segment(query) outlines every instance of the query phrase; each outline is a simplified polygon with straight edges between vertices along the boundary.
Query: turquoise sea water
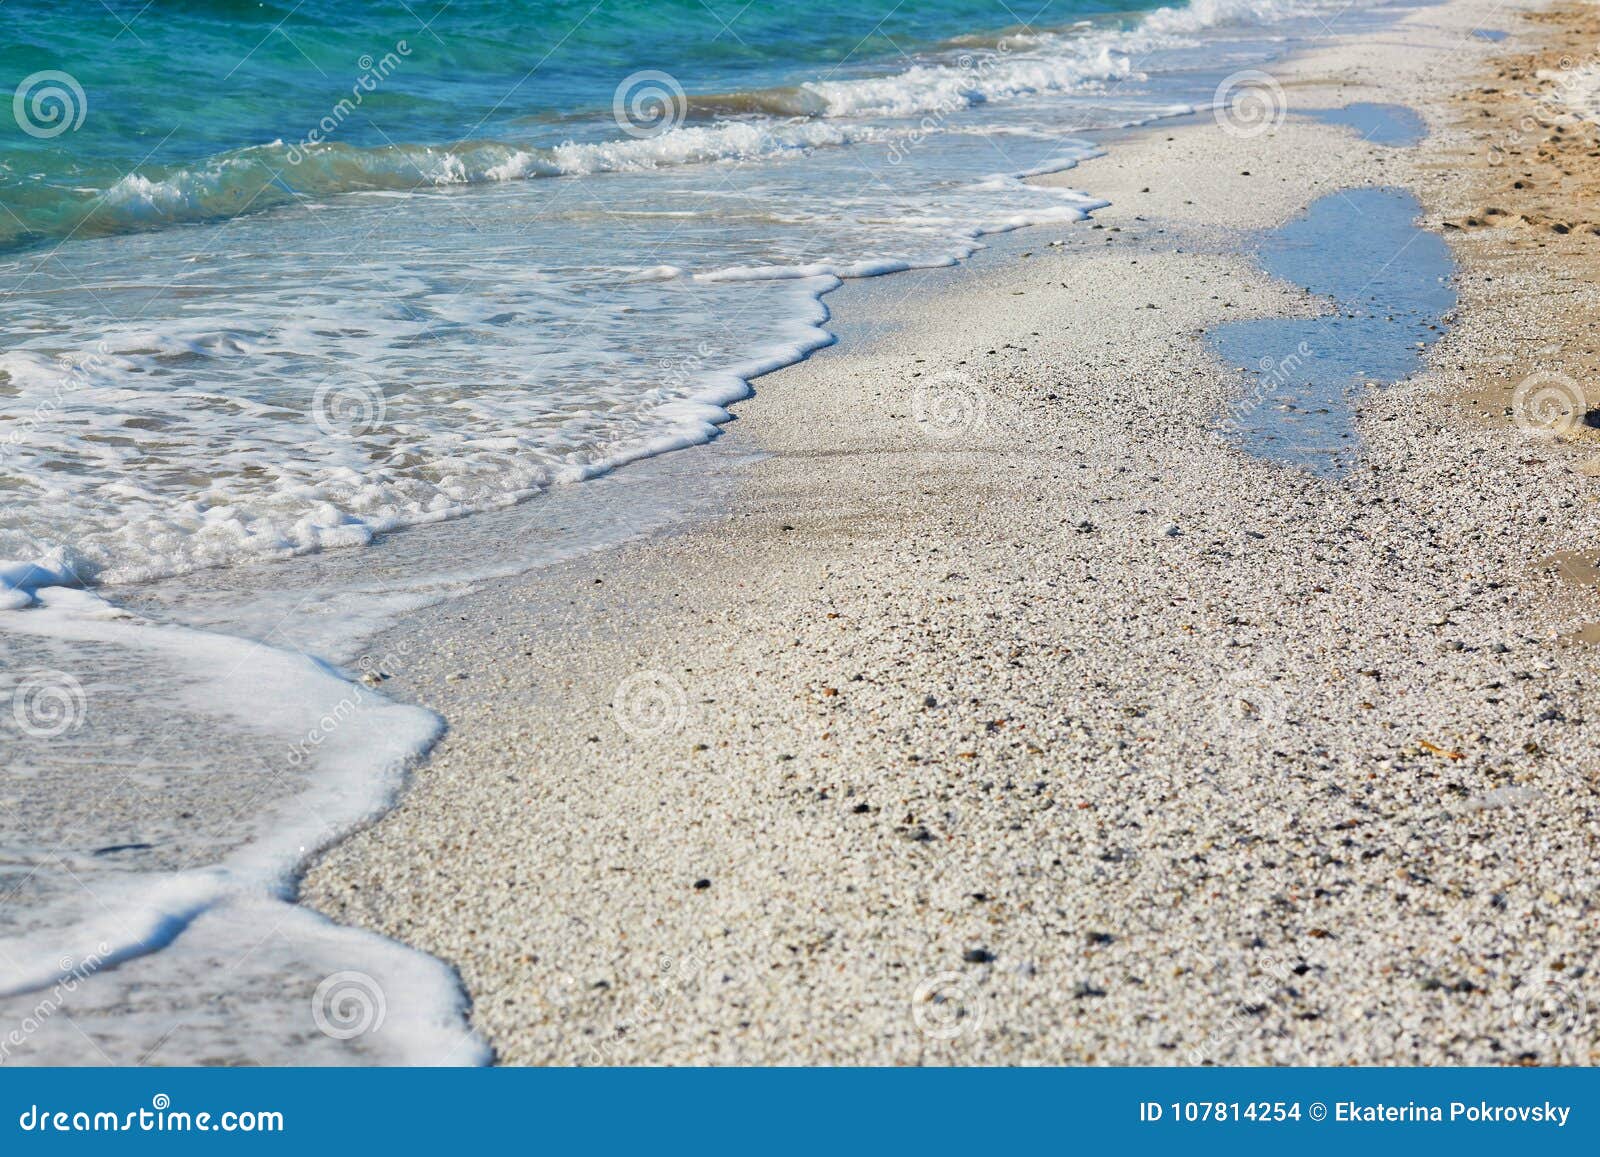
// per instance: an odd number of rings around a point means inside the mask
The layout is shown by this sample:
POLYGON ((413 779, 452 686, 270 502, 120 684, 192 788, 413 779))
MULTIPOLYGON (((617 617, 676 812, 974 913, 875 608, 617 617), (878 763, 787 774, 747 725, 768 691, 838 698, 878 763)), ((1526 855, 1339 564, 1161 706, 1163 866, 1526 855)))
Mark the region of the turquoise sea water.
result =
MULTIPOLYGON (((343 156, 326 171, 293 171, 286 146, 299 140, 369 77, 359 110, 329 135, 340 150, 471 150, 475 145, 541 149, 615 135, 610 113, 618 80, 640 70, 661 70, 679 81, 688 96, 758 94, 822 77, 835 81, 882 76, 956 41, 967 47, 989 48, 1008 31, 1025 34, 1008 7, 988 0, 935 0, 913 4, 828 0, 819 3, 581 0, 330 3, 183 3, 166 0, 59 5, 13 0, 0 8, 0 75, 11 84, 49 65, 76 78, 90 113, 76 131, 51 138, 0 135, 0 242, 57 237, 90 214, 90 231, 161 224, 163 213, 96 201, 131 172, 154 182, 190 178, 184 199, 164 204, 165 216, 201 218, 281 202, 295 193, 406 185, 418 172, 382 157, 343 156), (232 160, 238 170, 207 185, 200 175, 232 160)), ((1127 0, 1067 0, 1028 13, 1035 29, 1052 29, 1090 18, 1132 19, 1141 6, 1127 0)), ((713 116, 717 102, 708 100, 695 119, 713 116)))

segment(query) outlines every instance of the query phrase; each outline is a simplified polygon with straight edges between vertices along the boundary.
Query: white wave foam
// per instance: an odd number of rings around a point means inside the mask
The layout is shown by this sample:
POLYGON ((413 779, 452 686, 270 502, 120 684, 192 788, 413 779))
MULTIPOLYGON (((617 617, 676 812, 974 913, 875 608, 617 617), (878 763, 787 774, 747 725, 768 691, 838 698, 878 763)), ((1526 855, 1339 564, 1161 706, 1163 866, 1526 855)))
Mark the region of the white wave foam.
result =
POLYGON ((685 125, 655 137, 558 146, 551 154, 560 172, 573 175, 634 170, 735 159, 748 159, 802 149, 861 143, 879 136, 877 130, 865 127, 846 127, 811 121, 766 123, 750 121, 731 121, 708 126, 685 125))
POLYGON ((1139 76, 1139 59, 1157 50, 1189 44, 1194 33, 1221 26, 1270 24, 1332 5, 1316 0, 1198 0, 1186 6, 1157 9, 1131 28, 1036 36, 1023 41, 1021 51, 1009 51, 1005 41, 992 53, 959 54, 953 63, 918 64, 900 73, 882 77, 810 83, 806 87, 824 99, 827 117, 911 117, 1039 93, 1054 92, 1139 76))
MULTIPOLYGON (((283 753, 272 774, 297 789, 275 803, 263 788, 229 818, 238 845, 216 863, 174 871, 100 873, 68 890, 56 907, 37 911, 32 931, 7 937, 0 952, 0 998, 49 987, 92 959, 97 973, 85 983, 114 988, 121 980, 113 966, 164 949, 203 919, 265 930, 336 958, 369 960, 393 981, 389 1007, 397 1012, 381 1039, 390 1063, 485 1063, 489 1053, 465 1025, 465 1003, 459 985, 445 965, 369 933, 336 927, 313 913, 291 907, 298 870, 308 857, 388 808, 399 790, 405 772, 443 730, 439 719, 424 709, 395 703, 344 678, 316 659, 242 638, 151 622, 114 607, 88 592, 55 590, 41 594, 42 607, 7 623, 10 630, 58 643, 127 649, 189 673, 193 687, 171 709, 216 719, 244 734, 261 737, 283 753)), ((151 984, 148 973, 134 984, 151 984)))

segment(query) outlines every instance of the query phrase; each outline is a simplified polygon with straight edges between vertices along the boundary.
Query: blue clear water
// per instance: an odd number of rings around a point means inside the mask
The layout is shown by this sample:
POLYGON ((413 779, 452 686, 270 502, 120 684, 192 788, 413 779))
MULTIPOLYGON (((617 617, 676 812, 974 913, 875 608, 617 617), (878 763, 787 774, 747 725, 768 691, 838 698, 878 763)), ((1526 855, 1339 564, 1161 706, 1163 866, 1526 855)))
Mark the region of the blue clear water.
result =
POLYGON ((1377 144, 1398 147, 1407 147, 1418 143, 1426 136, 1427 125, 1415 111, 1403 105, 1366 102, 1356 102, 1340 108, 1309 110, 1304 114, 1320 122, 1348 126, 1360 134, 1364 140, 1377 144))
POLYGON ((1367 381, 1388 385, 1412 375, 1420 365, 1426 347, 1440 336, 1443 319, 1454 308, 1453 261, 1443 238, 1420 227, 1421 206, 1408 191, 1383 188, 1346 189, 1320 198, 1303 215, 1264 237, 1258 256, 1266 271, 1328 300, 1330 307, 1321 317, 1253 319, 1229 324, 1212 332, 1211 340, 1227 363, 1245 367, 1251 386, 1225 423, 1254 453, 1331 475, 1349 467, 1359 451, 1352 402, 1367 381))

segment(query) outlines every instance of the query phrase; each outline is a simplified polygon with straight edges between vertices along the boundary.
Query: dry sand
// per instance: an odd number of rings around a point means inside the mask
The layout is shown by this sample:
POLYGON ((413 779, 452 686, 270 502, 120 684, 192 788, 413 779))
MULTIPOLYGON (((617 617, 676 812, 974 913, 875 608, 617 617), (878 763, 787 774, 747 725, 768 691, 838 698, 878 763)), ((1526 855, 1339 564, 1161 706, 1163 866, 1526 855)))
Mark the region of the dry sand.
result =
POLYGON ((1518 6, 1461 0, 1279 69, 1291 114, 1275 132, 1248 138, 1223 133, 1209 116, 1140 134, 1064 178, 1115 202, 1089 226, 1018 234, 960 270, 853 285, 831 298, 845 341, 761 383, 724 442, 771 455, 741 471, 727 516, 503 584, 417 616, 400 635, 414 659, 385 686, 443 712, 451 729, 398 809, 328 854, 305 881, 307 903, 435 954, 457 967, 474 1002, 474 1023, 505 1063, 1591 1063, 1600 1058, 1597 900, 1596 651, 1560 641, 1597 614, 1593 586, 1562 580, 1558 551, 1593 560, 1600 533, 1586 439, 1539 436, 1513 422, 1511 388, 1535 370, 1584 377, 1591 365, 1592 235, 1541 225, 1581 220, 1553 189, 1535 206, 1487 158, 1528 99, 1493 81, 1496 54, 1526 52, 1563 25, 1517 17, 1518 6), (1463 307, 1417 378, 1362 399, 1362 467, 1333 481, 1247 456, 1209 428, 1244 383, 1200 337, 1219 321, 1318 309, 1298 288, 1265 278, 1240 245, 1337 187, 1408 186, 1456 246, 1463 307), (1419 149, 1386 148, 1295 113, 1355 101, 1404 101, 1434 130, 1419 149), (1490 196, 1519 226, 1466 226, 1490 196), (1477 24, 1514 33, 1499 46, 1470 35, 1477 24))

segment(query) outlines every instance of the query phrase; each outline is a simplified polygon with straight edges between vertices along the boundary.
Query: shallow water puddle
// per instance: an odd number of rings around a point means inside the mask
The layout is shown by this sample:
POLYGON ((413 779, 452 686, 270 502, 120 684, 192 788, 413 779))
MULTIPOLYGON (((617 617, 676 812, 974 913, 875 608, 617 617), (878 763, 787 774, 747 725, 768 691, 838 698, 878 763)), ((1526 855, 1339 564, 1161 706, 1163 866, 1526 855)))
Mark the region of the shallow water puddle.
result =
POLYGON ((1244 368, 1249 386, 1223 417, 1220 426, 1252 453, 1330 475, 1349 468, 1359 448, 1354 419, 1355 395, 1369 383, 1392 384, 1413 374, 1457 299, 1450 282, 1454 263, 1443 239, 1417 226, 1422 207, 1408 191, 1390 188, 1347 189, 1320 198, 1300 217, 1263 237, 1258 257, 1267 272, 1333 301, 1335 308, 1319 317, 1255 319, 1226 324, 1210 333, 1213 346, 1228 364, 1244 368))
POLYGON ((1304 115, 1323 123, 1348 126, 1356 130, 1368 142, 1387 146, 1406 147, 1419 143, 1427 134, 1426 123, 1414 110, 1404 105, 1387 103, 1357 102, 1341 108, 1313 110, 1306 110, 1304 115))

